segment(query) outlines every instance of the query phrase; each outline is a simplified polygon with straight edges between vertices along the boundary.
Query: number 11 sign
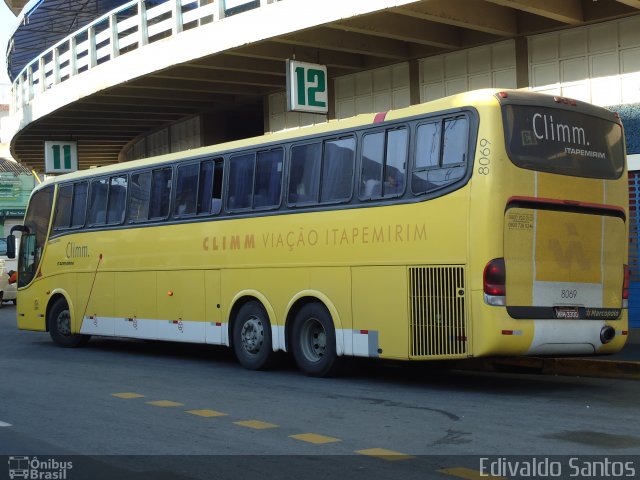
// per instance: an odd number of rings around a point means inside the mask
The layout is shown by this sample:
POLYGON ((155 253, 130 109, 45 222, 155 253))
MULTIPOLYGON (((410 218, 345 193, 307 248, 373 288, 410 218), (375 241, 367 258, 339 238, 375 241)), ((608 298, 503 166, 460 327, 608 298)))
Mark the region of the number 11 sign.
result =
POLYGON ((289 111, 305 112, 326 114, 328 112, 327 77, 327 71, 326 66, 295 61, 296 60, 287 60, 287 107, 289 111))

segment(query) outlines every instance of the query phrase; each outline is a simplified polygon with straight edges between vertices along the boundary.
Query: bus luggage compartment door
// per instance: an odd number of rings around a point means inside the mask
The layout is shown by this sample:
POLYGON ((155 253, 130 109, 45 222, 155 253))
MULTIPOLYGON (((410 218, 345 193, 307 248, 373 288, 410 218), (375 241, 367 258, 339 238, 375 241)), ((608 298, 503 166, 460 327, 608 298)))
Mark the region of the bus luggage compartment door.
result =
POLYGON ((618 318, 622 306, 623 266, 626 261, 626 232, 624 220, 618 216, 538 208, 517 208, 508 208, 505 214, 504 240, 506 275, 506 303, 509 314, 516 318, 577 320, 582 319, 605 320, 618 318))

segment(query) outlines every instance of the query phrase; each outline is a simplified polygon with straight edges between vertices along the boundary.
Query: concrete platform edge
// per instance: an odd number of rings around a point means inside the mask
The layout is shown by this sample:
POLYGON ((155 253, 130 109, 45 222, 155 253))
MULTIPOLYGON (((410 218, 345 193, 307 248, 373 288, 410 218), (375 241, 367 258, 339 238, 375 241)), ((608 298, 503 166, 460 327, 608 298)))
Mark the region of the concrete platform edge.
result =
POLYGON ((460 370, 480 371, 504 373, 516 373, 603 378, 609 378, 635 380, 640 380, 640 361, 625 361, 584 358, 551 358, 529 357, 519 357, 515 358, 485 359, 473 359, 457 362, 451 367, 460 370))

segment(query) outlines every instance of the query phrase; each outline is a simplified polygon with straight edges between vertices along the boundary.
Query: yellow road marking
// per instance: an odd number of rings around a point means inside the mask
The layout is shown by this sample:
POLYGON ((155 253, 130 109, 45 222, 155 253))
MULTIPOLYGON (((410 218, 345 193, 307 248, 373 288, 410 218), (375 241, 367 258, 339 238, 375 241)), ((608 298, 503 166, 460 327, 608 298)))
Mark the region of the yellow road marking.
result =
POLYGON ((243 421, 232 422, 237 425, 246 427, 260 430, 262 429, 277 428, 278 425, 273 424, 256 420, 247 420, 243 421))
POLYGON ((131 392, 124 392, 120 393, 113 393, 110 395, 118 398, 127 399, 140 398, 144 397, 144 395, 131 392))
POLYGON ((206 417, 212 417, 225 416, 229 414, 225 413, 224 413, 212 410, 204 409, 200 410, 190 410, 185 412, 188 413, 199 416, 206 417))
POLYGON ((322 444, 338 442, 342 440, 335 438, 316 434, 312 433, 307 433, 303 434, 290 435, 289 437, 306 442, 317 444, 322 444))
POLYGON ((458 467, 454 468, 450 468, 438 470, 438 472, 453 476, 467 480, 472 480, 487 479, 487 478, 499 480, 506 480, 506 477, 491 476, 487 474, 481 475, 479 471, 474 470, 462 467, 458 467))
POLYGON ((184 404, 176 402, 165 400, 161 400, 157 401, 152 401, 146 402, 147 404, 160 407, 172 407, 183 406, 184 404))
POLYGON ((394 451, 381 448, 373 448, 371 449, 359 450, 355 452, 364 455, 376 457, 388 461, 397 461, 410 459, 414 458, 413 456, 399 452, 394 451))

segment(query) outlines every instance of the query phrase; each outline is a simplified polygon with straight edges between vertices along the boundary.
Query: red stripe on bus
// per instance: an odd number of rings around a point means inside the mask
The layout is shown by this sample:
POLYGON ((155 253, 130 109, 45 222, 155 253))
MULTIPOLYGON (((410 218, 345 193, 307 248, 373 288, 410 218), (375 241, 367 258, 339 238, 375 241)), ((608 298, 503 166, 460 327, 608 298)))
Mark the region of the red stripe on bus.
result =
POLYGON ((387 112, 380 112, 375 115, 373 123, 382 123, 385 119, 387 112))
POLYGON ((551 199, 538 197, 513 196, 508 199, 507 204, 520 201, 541 204, 547 204, 565 206, 575 206, 587 208, 593 208, 625 214, 624 208, 618 206, 583 202, 579 201, 551 199))
POLYGON ((513 330, 502 330, 502 335, 513 335, 513 330))

